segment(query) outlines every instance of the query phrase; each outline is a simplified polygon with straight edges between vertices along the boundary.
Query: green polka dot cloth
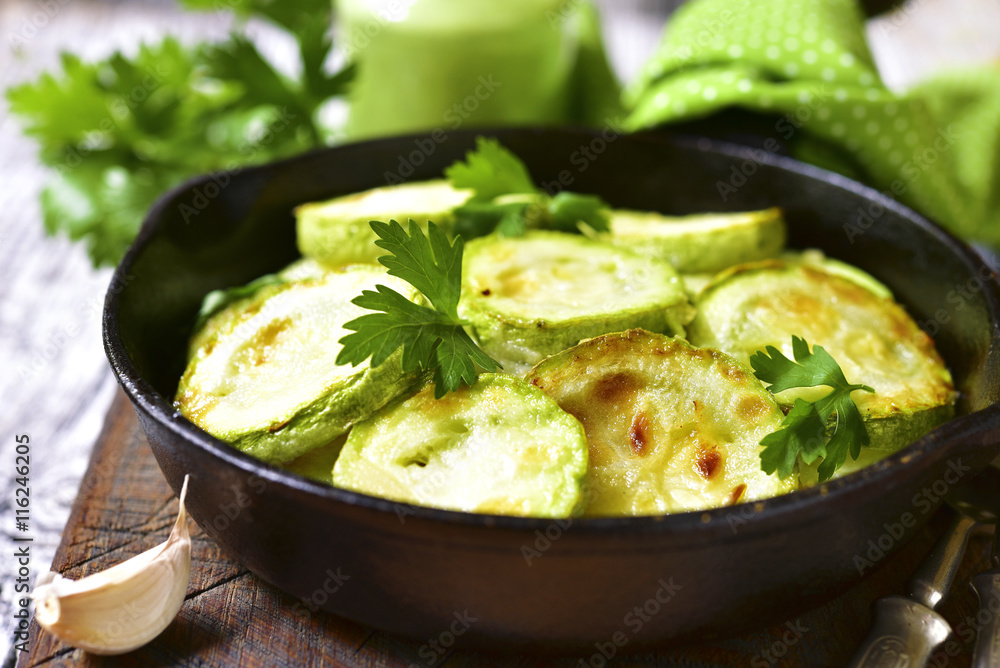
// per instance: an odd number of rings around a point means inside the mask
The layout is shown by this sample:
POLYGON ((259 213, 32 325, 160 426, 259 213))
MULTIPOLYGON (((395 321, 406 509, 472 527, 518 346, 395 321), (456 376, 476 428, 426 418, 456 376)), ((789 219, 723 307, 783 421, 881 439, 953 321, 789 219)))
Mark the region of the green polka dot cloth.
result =
POLYGON ((728 106, 776 115, 774 138, 788 142, 797 158, 863 180, 938 221, 963 237, 1000 247, 1000 66, 951 71, 898 95, 883 86, 865 41, 864 17, 854 0, 695 0, 683 6, 672 19, 656 53, 624 95, 630 111, 625 127, 635 130, 703 117, 728 106))

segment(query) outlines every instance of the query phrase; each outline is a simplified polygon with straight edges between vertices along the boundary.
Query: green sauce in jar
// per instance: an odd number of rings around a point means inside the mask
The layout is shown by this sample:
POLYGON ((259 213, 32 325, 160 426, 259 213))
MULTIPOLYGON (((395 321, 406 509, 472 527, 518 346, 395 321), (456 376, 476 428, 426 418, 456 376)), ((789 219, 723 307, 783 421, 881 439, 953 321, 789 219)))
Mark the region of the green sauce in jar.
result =
POLYGON ((463 126, 502 124, 554 124, 566 119, 571 74, 576 57, 577 39, 569 20, 577 4, 569 0, 338 0, 340 43, 360 67, 351 92, 347 132, 353 139, 437 128, 453 129, 463 126))

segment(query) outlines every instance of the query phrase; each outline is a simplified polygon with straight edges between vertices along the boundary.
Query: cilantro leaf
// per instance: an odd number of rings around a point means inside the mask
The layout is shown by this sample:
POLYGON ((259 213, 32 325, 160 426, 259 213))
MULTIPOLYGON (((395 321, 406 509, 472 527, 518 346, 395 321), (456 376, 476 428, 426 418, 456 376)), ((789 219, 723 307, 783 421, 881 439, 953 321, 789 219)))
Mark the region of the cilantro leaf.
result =
POLYGON ((860 455, 861 447, 870 444, 870 438, 859 410, 851 397, 852 392, 859 390, 870 392, 875 391, 866 385, 849 383, 840 367, 824 348, 817 345, 810 351, 808 344, 803 338, 792 336, 794 361, 788 359, 775 347, 769 346, 751 356, 750 361, 756 377, 769 385, 769 391, 776 393, 792 388, 826 386, 832 391, 816 401, 810 402, 800 398, 796 399, 790 412, 785 416, 780 429, 763 438, 761 444, 764 448, 761 453, 762 470, 769 474, 776 472, 782 479, 790 475, 799 456, 808 464, 822 457, 818 470, 820 482, 827 480, 845 463, 848 452, 854 460, 860 455), (827 422, 836 415, 833 433, 826 441, 827 422))
POLYGON ((478 136, 476 140, 477 149, 467 153, 465 162, 457 161, 444 170, 445 176, 455 188, 474 190, 474 199, 481 201, 489 201, 503 195, 514 194, 534 194, 537 189, 522 161, 510 151, 500 145, 497 140, 478 136))
POLYGON ((500 369, 500 365, 480 349, 464 329, 465 322, 458 317, 457 308, 461 290, 461 274, 464 243, 460 235, 450 244, 444 231, 431 221, 426 237, 414 220, 409 220, 409 234, 394 220, 389 223, 371 221, 370 226, 379 238, 375 243, 392 254, 378 258, 389 272, 416 287, 430 303, 430 307, 415 303, 387 286, 377 285, 375 291, 366 290, 352 301, 355 305, 376 312, 359 316, 344 325, 353 332, 340 339, 342 346, 336 363, 357 365, 370 357, 372 366, 377 366, 402 347, 402 366, 405 372, 434 370, 435 396, 439 398, 475 381, 478 368, 493 371, 500 369))
POLYGON ((574 233, 580 232, 580 224, 586 224, 599 233, 609 231, 608 206, 599 196, 562 191, 554 196, 549 195, 535 186, 526 167, 520 159, 493 139, 477 137, 477 150, 467 152, 465 161, 456 161, 444 171, 453 187, 473 190, 472 198, 454 211, 456 217, 455 232, 468 239, 496 232, 504 236, 521 236, 529 229, 549 229, 574 233))

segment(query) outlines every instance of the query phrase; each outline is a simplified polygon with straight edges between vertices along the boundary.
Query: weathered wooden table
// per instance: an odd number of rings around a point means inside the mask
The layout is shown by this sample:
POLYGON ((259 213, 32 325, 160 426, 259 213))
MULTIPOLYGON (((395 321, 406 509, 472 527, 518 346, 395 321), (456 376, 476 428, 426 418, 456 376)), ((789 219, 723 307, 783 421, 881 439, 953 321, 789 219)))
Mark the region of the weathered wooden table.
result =
MULTIPOLYGON (((45 176, 32 142, 20 136, 18 124, 0 100, 0 369, 0 489, 11 488, 14 434, 30 433, 33 445, 32 490, 33 576, 45 569, 55 552, 54 568, 74 578, 107 567, 163 540, 176 507, 128 407, 120 397, 115 401, 85 476, 90 450, 116 389, 101 349, 99 312, 110 270, 92 271, 81 246, 43 236, 38 198, 45 176), (60 536, 82 476, 83 484, 60 544, 60 536)), ((21 656, 21 664, 222 665, 536 665, 577 665, 578 659, 482 656, 458 648, 432 664, 421 653, 422 643, 393 638, 325 614, 304 620, 287 615, 294 601, 243 570, 207 539, 196 534, 194 575, 188 600, 176 622, 149 647, 118 659, 100 659, 73 651, 33 631, 31 652, 21 656)), ((224 36, 231 26, 227 13, 192 14, 180 11, 173 0, 0 0, 0 91, 57 66, 59 51, 69 49, 90 61, 169 32, 189 40, 224 36)), ((840 665, 867 628, 869 602, 883 593, 898 592, 947 519, 940 515, 911 545, 868 580, 825 607, 759 633, 699 647, 615 660, 619 665, 840 665)), ((678 0, 602 0, 611 55, 621 74, 635 73, 654 45, 664 15, 678 0)), ((14 532, 9 494, 0 496, 0 660, 6 668, 14 663, 10 642, 14 532)), ((945 613, 967 639, 975 600, 963 584, 946 604, 945 613)), ((263 26, 251 25, 251 34, 268 54, 282 60, 282 47, 263 26)), ((960 578, 985 565, 985 541, 976 539, 960 578)), ((952 659, 943 656, 934 665, 968 665, 965 654, 952 659)), ((925 59, 931 58, 924 38, 918 46, 925 59)))
MULTIPOLYGON (((307 612, 297 601, 248 572, 193 526, 192 577, 186 602, 172 625, 149 645, 120 657, 97 657, 69 647, 32 625, 29 651, 17 664, 23 668, 54 664, 134 666, 234 666, 249 667, 338 665, 371 667, 554 666, 603 665, 598 650, 585 657, 561 657, 485 654, 463 648, 460 637, 444 655, 430 649, 426 642, 397 638, 326 613, 292 614, 292 609, 307 612)), ((163 542, 175 518, 177 504, 159 470, 128 401, 118 393, 95 450, 52 568, 74 579, 101 570, 163 542)), ((826 605, 760 631, 727 640, 664 650, 658 653, 614 658, 610 665, 663 666, 843 666, 865 634, 870 621, 869 604, 880 595, 903 592, 908 578, 948 522, 949 511, 943 509, 911 543, 866 579, 826 605)), ((988 564, 988 536, 973 537, 954 590, 941 611, 956 631, 956 637, 938 653, 932 666, 968 666, 971 622, 977 610, 976 598, 964 582, 988 564)))

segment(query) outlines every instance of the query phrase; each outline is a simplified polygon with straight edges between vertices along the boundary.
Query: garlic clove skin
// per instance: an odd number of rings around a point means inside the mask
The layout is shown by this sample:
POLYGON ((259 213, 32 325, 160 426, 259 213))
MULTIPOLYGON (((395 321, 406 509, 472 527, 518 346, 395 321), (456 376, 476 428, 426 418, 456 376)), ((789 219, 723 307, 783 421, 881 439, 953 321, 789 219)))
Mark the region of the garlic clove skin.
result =
POLYGON ((186 510, 184 505, 189 476, 185 476, 179 499, 178 517, 166 542, 112 567, 77 580, 71 580, 51 571, 39 576, 32 597, 36 604, 35 618, 42 627, 69 645, 95 654, 108 655, 122 654, 144 645, 161 633, 174 619, 184 601, 190 578, 191 547, 186 510))

